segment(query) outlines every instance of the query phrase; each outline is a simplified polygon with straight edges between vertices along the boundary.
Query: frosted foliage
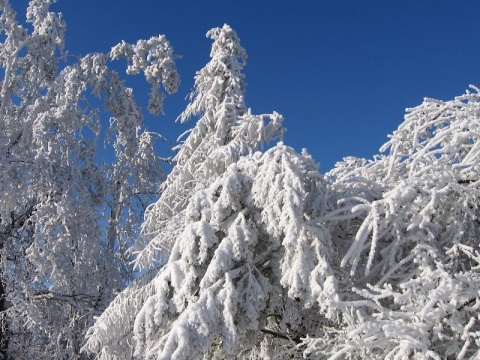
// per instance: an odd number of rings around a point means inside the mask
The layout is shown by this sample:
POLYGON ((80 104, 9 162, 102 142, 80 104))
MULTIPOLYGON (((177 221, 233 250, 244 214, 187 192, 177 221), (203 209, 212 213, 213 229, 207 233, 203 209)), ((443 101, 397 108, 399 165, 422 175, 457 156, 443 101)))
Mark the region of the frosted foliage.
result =
MULTIPOLYGON (((132 269, 124 253, 138 233, 138 223, 143 215, 143 201, 147 201, 165 175, 161 168, 162 159, 153 150, 155 134, 144 130, 142 126, 143 115, 134 98, 132 89, 125 88, 119 75, 106 64, 114 55, 97 53, 79 57, 68 57, 64 50, 65 23, 60 15, 49 10, 53 0, 30 1, 27 11, 27 27, 18 22, 8 1, 0 1, 0 63, 3 80, 0 87, 0 355, 8 354, 9 358, 52 358, 59 359, 86 358, 80 351, 86 330, 114 296, 132 276, 132 269), (99 162, 101 146, 108 161, 99 162), (111 122, 103 119, 106 114, 111 122)), ((147 81, 158 86, 162 83, 168 92, 174 91, 178 83, 172 50, 163 36, 130 47, 132 53, 147 57, 139 69, 146 73, 147 81)))
POLYGON ((323 177, 306 149, 299 153, 281 143, 283 118, 278 113, 254 115, 245 103, 245 82, 243 72, 247 57, 236 33, 227 25, 207 32, 213 43, 209 63, 197 73, 189 104, 177 120, 183 122, 194 116, 197 124, 180 138, 173 169, 167 177, 162 170, 162 160, 153 150, 158 134, 146 131, 142 124, 143 115, 132 90, 124 86, 119 74, 109 67, 109 60, 125 58, 129 75, 143 73, 151 87, 149 109, 153 113, 162 112, 163 97, 176 90, 179 81, 172 48, 163 36, 117 45, 108 54, 96 53, 76 58, 64 52, 65 24, 60 14, 50 12, 50 0, 31 1, 27 10, 27 28, 17 21, 8 1, 0 0, 0 62, 3 78, 0 95, 0 357, 71 359, 391 359, 480 359, 480 279, 479 224, 480 93, 476 87, 450 101, 427 99, 419 106, 408 110, 403 122, 373 159, 345 158, 323 177), (98 161, 100 145, 110 152, 103 164, 98 161), (163 180, 157 201, 147 206, 163 180), (128 253, 137 255, 133 264, 129 264, 128 253), (146 211, 140 235, 137 225, 146 211))
POLYGON ((137 255, 136 264, 139 268, 146 268, 163 256, 168 255, 184 223, 185 210, 191 197, 196 191, 206 188, 231 164, 237 161, 241 156, 252 154, 263 144, 268 143, 283 136, 282 116, 276 113, 263 115, 253 115, 244 102, 245 89, 244 76, 241 72, 245 64, 246 52, 240 45, 237 35, 228 25, 209 31, 207 35, 214 40, 211 55, 211 61, 196 75, 194 91, 191 96, 191 101, 180 117, 182 121, 193 115, 200 116, 196 125, 189 133, 187 137, 179 147, 175 159, 176 165, 162 186, 162 195, 158 202, 151 206, 147 211, 142 230, 142 235, 132 250, 137 255))
POLYGON ((240 157, 212 178, 211 184, 195 189, 185 200, 184 209, 165 221, 164 232, 173 241, 168 262, 147 281, 136 283, 123 292, 91 328, 85 349, 107 359, 111 357, 149 359, 294 359, 477 359, 480 355, 479 320, 480 269, 478 206, 478 118, 480 99, 477 89, 448 102, 426 99, 422 105, 409 110, 403 122, 382 149, 383 153, 370 160, 348 157, 322 178, 307 151, 298 154, 281 143, 264 153, 254 152, 240 157))
POLYGON ((153 114, 157 114, 163 111, 163 102, 165 95, 159 92, 161 84, 169 94, 177 91, 179 83, 179 76, 176 70, 173 51, 167 39, 163 36, 152 37, 148 40, 140 40, 134 45, 123 42, 113 48, 110 55, 114 60, 124 56, 129 62, 127 73, 135 75, 143 72, 147 81, 151 84, 149 107, 149 111, 153 114))
MULTIPOLYGON (((149 286, 138 292, 135 300, 130 300, 131 293, 128 289, 118 297, 134 303, 138 312, 133 323, 133 336, 129 339, 134 345, 135 357, 150 359, 186 359, 231 357, 239 353, 249 354, 259 350, 263 338, 276 331, 285 333, 284 337, 296 338, 303 326, 315 326, 306 318, 309 311, 327 319, 335 315, 325 305, 339 300, 329 260, 330 255, 328 231, 313 229, 308 219, 324 213, 326 204, 321 201, 328 191, 309 155, 298 155, 290 148, 280 144, 264 154, 258 153, 240 159, 229 167, 208 187, 195 193, 186 209, 183 230, 176 239, 168 262, 151 282, 149 286), (304 249, 299 253, 292 250, 294 243, 304 249), (270 183, 270 188, 266 190, 265 183, 270 183), (306 210, 315 208, 315 214, 306 210), (319 196, 306 196, 307 192, 319 196), (296 319, 289 318, 295 312, 296 319)), ((115 303, 100 318, 91 330, 86 348, 109 358, 105 344, 114 344, 118 333, 101 331, 115 327, 119 317, 112 314, 121 313, 121 305, 115 303)), ((120 354, 114 350, 110 353, 120 354)))
MULTIPOLYGON (((336 354, 337 358, 344 357, 390 359, 442 359, 446 358, 473 359, 480 357, 479 317, 479 266, 478 185, 478 144, 480 99, 477 88, 472 87, 473 91, 449 101, 426 99, 422 105, 408 110, 405 120, 382 148, 386 153, 370 161, 349 158, 331 172, 335 190, 348 195, 339 201, 346 212, 337 212, 337 219, 343 219, 351 211, 351 219, 339 221, 354 234, 345 250, 341 264, 349 272, 353 283, 351 299, 337 305, 358 313, 344 329, 344 343, 336 354)), ((326 344, 323 339, 311 339, 309 343, 315 354, 324 354, 326 344)))

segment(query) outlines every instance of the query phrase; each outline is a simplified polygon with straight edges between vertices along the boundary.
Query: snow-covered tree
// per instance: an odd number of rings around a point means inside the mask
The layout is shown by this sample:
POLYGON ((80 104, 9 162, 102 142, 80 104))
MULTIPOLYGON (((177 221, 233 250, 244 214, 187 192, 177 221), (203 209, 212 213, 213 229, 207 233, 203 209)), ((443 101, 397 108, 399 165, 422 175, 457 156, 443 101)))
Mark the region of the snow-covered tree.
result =
MULTIPOLYGON (((198 351, 206 352, 221 341, 222 327, 231 332, 232 339, 227 347, 219 347, 219 353, 231 354, 242 347, 242 341, 252 341, 246 335, 263 325, 262 310, 266 308, 270 284, 260 270, 254 268, 256 262, 263 261, 262 267, 269 268, 268 254, 270 247, 279 247, 257 240, 258 236, 268 236, 269 232, 286 230, 263 229, 261 212, 253 201, 268 201, 251 197, 253 179, 259 171, 256 188, 262 192, 270 190, 263 181, 264 171, 256 170, 264 159, 256 152, 263 143, 268 143, 282 135, 281 116, 275 113, 270 115, 253 115, 244 103, 245 88, 242 71, 246 55, 235 32, 227 24, 206 34, 214 40, 210 62, 197 74, 192 101, 179 119, 185 120, 189 115, 200 115, 197 123, 181 146, 176 158, 177 164, 163 186, 161 199, 148 210, 140 241, 146 245, 137 244, 137 265, 146 270, 145 274, 116 298, 91 330, 86 350, 99 353, 106 358, 130 358, 134 353, 139 357, 161 354, 166 337, 173 336, 169 342, 188 341, 197 337, 190 350, 175 349, 177 345, 171 345, 162 356, 167 357, 177 350, 178 358, 196 357, 198 351), (183 324, 187 308, 192 309, 192 316, 205 317, 201 312, 206 300, 220 303, 228 291, 252 298, 252 303, 229 315, 241 301, 233 299, 225 313, 232 318, 228 321, 215 306, 208 311, 218 312, 217 317, 195 326, 183 324), (150 326, 157 305, 163 308, 164 322, 150 326), (199 334, 210 320, 216 326, 203 335, 199 334), (191 327, 178 340, 173 339, 184 326, 191 327), (251 314, 253 323, 245 317, 250 307, 259 313, 251 314), (179 299, 169 310, 169 294, 179 299), (161 267, 164 255, 170 253, 167 265, 161 267), (227 261, 222 270, 216 261, 227 261), (212 260, 215 252, 222 254, 217 260, 212 260), (238 253, 230 254, 233 245, 238 253), (264 296, 263 300, 255 300, 256 296, 264 296), (239 325, 234 318, 243 318, 239 325), (250 252, 244 249, 246 245, 251 246, 250 252)), ((267 152, 265 171, 277 161, 299 162, 289 149, 279 146, 277 155, 267 152)), ((305 193, 302 182, 290 173, 292 183, 305 193)), ((283 274, 285 283, 294 282, 294 275, 283 274)), ((278 197, 277 189, 271 189, 269 202, 278 197)), ((316 178, 304 186, 316 186, 316 178)), ((310 168, 314 165, 310 164, 294 166, 310 168)), ((313 206, 311 211, 322 211, 313 206)), ((305 233, 305 237, 318 235, 305 233)), ((287 201, 294 201, 285 195, 287 201)))
POLYGON ((478 88, 472 87, 473 91, 449 101, 426 99, 422 105, 408 110, 405 120, 381 149, 385 153, 371 161, 349 158, 335 168, 329 175, 333 177, 335 190, 343 194, 339 216, 345 219, 337 224, 338 241, 347 242, 347 250, 341 253, 343 267, 350 270, 350 289, 346 289, 343 301, 331 305, 343 308, 351 314, 343 325, 333 343, 320 339, 307 339, 309 351, 319 357, 330 355, 334 358, 406 359, 476 359, 480 357, 480 320, 478 316, 480 304, 480 240, 479 206, 480 190, 478 186, 480 179, 479 167, 480 99, 478 88), (353 212, 348 220, 348 211, 353 212))
POLYGON ((346 158, 323 177, 306 149, 300 154, 280 142, 263 153, 262 145, 281 139, 284 130, 280 114, 254 115, 246 105, 243 69, 247 57, 235 32, 227 25, 207 33, 213 41, 210 62, 197 75, 191 101, 178 120, 199 119, 178 148, 173 169, 167 178, 152 146, 157 135, 142 129, 143 112, 108 61, 126 58, 128 75, 143 73, 151 88, 148 109, 153 114, 161 113, 164 97, 179 86, 172 49, 163 35, 132 44, 120 43, 107 54, 97 53, 75 58, 64 51, 65 24, 61 15, 49 11, 52 0, 31 0, 27 10, 27 25, 18 22, 8 0, 0 0, 0 205, 0 357, 18 358, 185 359, 476 359, 480 357, 480 224, 479 220, 480 94, 477 88, 448 102, 428 99, 421 105, 408 111, 404 121, 372 160, 346 158), (139 274, 134 280, 124 252, 134 253, 139 274), (164 179, 159 200, 146 209, 144 203, 164 179), (146 211, 140 236, 136 224, 146 211))
MULTIPOLYGON (((404 121, 373 160, 346 158, 323 178, 307 152, 299 154, 281 143, 265 152, 247 152, 212 174, 210 184, 202 171, 191 180, 205 179, 203 184, 187 190, 178 188, 182 205, 163 218, 153 211, 147 218, 147 226, 156 230, 151 238, 157 248, 170 254, 165 265, 157 269, 160 260, 153 251, 138 264, 148 269, 141 278, 119 295, 91 329, 85 350, 98 354, 98 358, 179 359, 298 359, 477 359, 480 355, 480 299, 479 208, 479 125, 480 95, 476 87, 451 101, 426 100, 422 105, 409 110, 404 121)), ((210 159, 200 162, 191 172, 202 167, 210 159)), ((161 199, 152 209, 163 204, 161 199)))
POLYGON ((220 28, 213 28, 206 36, 214 40, 211 52, 211 61, 196 75, 194 91, 191 95, 191 101, 179 118, 182 122, 193 116, 199 116, 196 126, 184 135, 189 135, 178 149, 178 153, 174 159, 176 165, 162 187, 162 198, 148 209, 146 219, 142 229, 142 234, 134 250, 137 256, 136 263, 140 268, 147 268, 163 254, 168 254, 184 224, 185 210, 192 196, 195 192, 208 186, 231 164, 235 162, 242 156, 252 154, 263 144, 281 136, 283 129, 281 125, 283 119, 279 114, 253 115, 245 103, 245 84, 242 70, 246 63, 246 52, 240 44, 237 34, 227 24, 220 28))
POLYGON ((161 112, 164 95, 160 90, 161 85, 169 94, 177 89, 179 79, 175 67, 173 51, 165 37, 159 36, 131 45, 123 42, 106 54, 97 53, 75 58, 64 51, 65 22, 60 14, 49 11, 52 0, 33 0, 28 4, 26 25, 18 22, 8 0, 1 0, 0 5, 0 64, 3 78, 0 84, 0 280, 1 354, 10 358, 43 358, 68 359, 79 358, 86 328, 130 278, 132 272, 124 254, 139 230, 137 220, 142 217, 144 197, 153 194, 165 175, 161 167, 162 159, 154 153, 153 144, 157 135, 142 129, 143 115, 133 96, 132 90, 124 86, 118 73, 107 64, 111 59, 126 58, 129 64, 127 74, 143 73, 151 86, 149 109, 154 114, 161 112))

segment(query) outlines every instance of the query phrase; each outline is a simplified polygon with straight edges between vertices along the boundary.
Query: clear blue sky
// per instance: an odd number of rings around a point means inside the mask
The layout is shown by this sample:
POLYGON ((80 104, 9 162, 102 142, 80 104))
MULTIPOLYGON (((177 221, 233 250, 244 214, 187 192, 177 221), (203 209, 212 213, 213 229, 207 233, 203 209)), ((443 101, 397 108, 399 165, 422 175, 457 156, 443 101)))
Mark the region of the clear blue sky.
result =
MULTIPOLYGON (((171 0, 167 1, 85 0, 80 1, 60 0, 52 9, 62 12, 67 22, 67 48, 71 53, 84 54, 94 51, 105 52, 122 40, 130 42, 164 33, 178 54, 184 57, 177 63, 183 81, 179 92, 166 100, 166 115, 158 120, 148 119, 148 126, 174 140, 180 131, 173 121, 186 104, 184 99, 192 87, 194 74, 208 61, 211 41, 204 36, 209 29, 228 23, 236 30, 249 56, 245 71, 247 78, 247 104, 256 113, 267 113, 275 110, 285 116, 287 131, 285 142, 300 151, 305 146, 321 165, 321 172, 327 172, 334 163, 349 155, 370 158, 386 140, 386 136, 402 122, 405 108, 419 105, 424 97, 449 99, 464 92, 469 84, 480 84, 480 0, 409 0, 397 1, 375 0, 370 1, 346 0, 275 1, 265 0, 171 0)), ((12 0, 13 5, 18 11, 25 0, 12 0)))

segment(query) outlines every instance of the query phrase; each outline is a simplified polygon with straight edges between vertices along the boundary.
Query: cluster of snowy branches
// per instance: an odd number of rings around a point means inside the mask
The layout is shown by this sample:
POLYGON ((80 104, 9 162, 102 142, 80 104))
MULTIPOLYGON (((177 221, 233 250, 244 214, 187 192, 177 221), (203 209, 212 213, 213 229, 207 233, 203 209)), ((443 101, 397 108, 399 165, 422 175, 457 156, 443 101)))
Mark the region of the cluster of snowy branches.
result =
POLYGON ((341 326, 343 343, 330 348, 326 339, 309 339, 305 344, 317 354, 328 354, 335 358, 344 357, 400 359, 441 359, 446 358, 473 359, 479 356, 480 340, 478 310, 480 303, 478 205, 479 193, 478 152, 478 139, 480 98, 476 87, 472 92, 446 102, 429 99, 415 109, 409 109, 404 122, 381 149, 385 153, 372 160, 349 158, 338 164, 327 176, 331 182, 331 188, 340 195, 339 206, 331 220, 330 230, 342 249, 339 254, 340 267, 349 271, 341 302, 334 304, 342 313, 345 323, 341 326))
POLYGON ((165 176, 161 158, 155 154, 153 146, 156 135, 142 128, 143 115, 133 96, 132 90, 124 86, 118 73, 109 66, 108 61, 123 57, 128 60, 128 73, 144 73, 147 81, 152 85, 150 111, 156 113, 161 112, 163 95, 159 90, 160 85, 168 92, 175 92, 179 81, 175 68, 173 51, 165 37, 159 36, 133 45, 122 43, 107 54, 89 54, 83 57, 71 57, 64 50, 65 22, 60 14, 49 11, 51 0, 31 1, 28 7, 26 23, 18 22, 9 2, 4 0, 0 4, 0 63, 3 79, 0 85, 0 267, 1 354, 10 358, 38 359, 43 358, 67 359, 79 358, 86 330, 133 274, 130 261, 124 254, 139 231, 139 223, 143 216, 143 202, 149 199, 165 176), (102 118, 109 113, 109 121, 102 118), (101 103, 100 108, 91 104, 101 103))
POLYGON ((197 74, 194 94, 181 119, 199 114, 199 121, 179 149, 176 166, 164 184, 161 199, 149 208, 137 248, 137 266, 146 270, 145 274, 117 297, 90 330, 85 350, 103 359, 137 358, 154 359, 292 358, 435 359, 449 358, 472 359, 480 356, 480 327, 478 313, 480 304, 478 200, 480 196, 478 150, 480 96, 477 89, 446 103, 428 99, 419 107, 409 110, 403 123, 373 160, 347 158, 323 177, 306 151, 300 154, 280 143, 263 153, 257 145, 270 142, 282 134, 279 115, 253 116, 244 104, 243 76, 239 72, 245 63, 245 53, 232 29, 226 25, 207 33, 214 41, 210 62, 197 74))
POLYGON ((133 45, 121 42, 108 54, 92 54, 71 61, 63 51, 64 20, 57 14, 48 12, 49 0, 30 2, 28 17, 34 28, 30 35, 15 19, 7 1, 1 1, 3 41, 0 56, 5 75, 0 90, 0 151, 2 171, 0 178, 0 307, 2 322, 3 356, 33 358, 48 354, 51 358, 146 359, 475 359, 480 357, 480 225, 478 204, 480 196, 480 91, 473 86, 469 92, 450 101, 427 99, 420 106, 408 110, 404 121, 372 160, 347 157, 324 176, 306 149, 299 153, 282 143, 283 119, 278 113, 254 115, 245 102, 244 68, 247 56, 236 33, 227 24, 206 33, 213 41, 210 62, 196 74, 194 90, 180 122, 196 116, 197 122, 177 148, 172 171, 166 176, 152 147, 153 134, 141 129, 142 113, 131 92, 108 65, 108 59, 127 58, 129 75, 143 72, 151 85, 149 111, 162 113, 163 92, 175 92, 178 82, 173 51, 163 35, 133 45), (158 200, 146 208, 144 221, 138 236, 141 199, 162 183, 158 200), (112 148, 114 162, 100 165, 95 157, 103 137, 112 148), (113 116, 106 129, 102 111, 89 104, 90 91, 113 116), (133 255, 137 276, 128 265, 126 249, 133 255))

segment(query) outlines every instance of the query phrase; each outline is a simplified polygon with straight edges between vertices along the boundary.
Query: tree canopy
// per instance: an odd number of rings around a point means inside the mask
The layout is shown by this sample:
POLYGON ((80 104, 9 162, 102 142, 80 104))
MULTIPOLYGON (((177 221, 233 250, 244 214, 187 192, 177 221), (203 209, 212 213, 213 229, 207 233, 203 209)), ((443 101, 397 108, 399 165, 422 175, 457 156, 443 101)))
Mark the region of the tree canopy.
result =
POLYGON ((440 359, 453 356, 470 360, 479 356, 478 308, 479 303, 478 204, 478 88, 448 102, 426 99, 423 104, 408 111, 404 121, 373 160, 346 158, 325 175, 320 174, 314 161, 305 150, 300 155, 281 142, 263 153, 256 144, 272 140, 263 133, 265 125, 246 111, 243 103, 235 102, 228 93, 242 94, 233 99, 243 99, 241 76, 232 74, 240 62, 222 62, 218 66, 218 59, 243 59, 244 52, 230 27, 225 26, 207 33, 214 38, 210 63, 198 73, 192 99, 181 119, 195 111, 201 117, 180 148, 177 167, 171 173, 159 201, 150 208, 143 230, 154 236, 140 251, 137 265, 143 267, 157 258, 152 250, 147 261, 142 252, 150 246, 168 255, 168 261, 145 275, 118 296, 90 330, 85 349, 103 358, 182 359, 265 358, 440 359), (183 177, 171 198, 168 186, 174 185, 180 173, 183 177), (255 146, 245 147, 245 140, 256 139, 255 146), (177 200, 180 207, 169 206, 172 198, 177 200), (231 104, 230 111, 226 117, 225 104, 231 104), (207 77, 216 68, 215 79, 207 77))
POLYGON ((151 87, 148 111, 162 114, 165 94, 176 91, 179 81, 173 49, 163 35, 129 44, 123 41, 107 53, 73 57, 64 50, 65 24, 60 14, 49 12, 50 0, 31 1, 26 13, 31 28, 17 21, 8 1, 2 0, 0 59, 3 79, 0 85, 0 273, 1 355, 7 358, 104 359, 454 359, 480 358, 480 308, 479 135, 480 93, 474 85, 464 94, 448 101, 429 99, 407 111, 403 122, 373 159, 345 158, 324 175, 307 150, 297 151, 283 143, 283 117, 277 113, 256 115, 246 106, 244 73, 247 55, 235 31, 227 24, 206 33, 213 42, 209 62, 197 74, 188 105, 177 120, 197 119, 176 148, 169 174, 162 170, 163 157, 155 153, 153 142, 159 135, 144 128, 142 110, 109 61, 125 58, 129 75, 143 73, 151 87), (99 155, 110 150, 109 157, 99 162, 99 155))
POLYGON ((64 49, 65 22, 60 14, 49 11, 52 1, 31 1, 27 10, 27 24, 20 23, 7 0, 0 2, 0 64, 3 80, 0 85, 0 296, 2 355, 12 358, 79 358, 85 332, 96 317, 132 277, 133 271, 125 254, 138 232, 138 223, 143 215, 143 203, 154 193, 165 176, 161 157, 155 153, 153 144, 157 135, 142 127, 143 114, 134 97, 133 90, 125 87, 118 73, 109 66, 109 60, 127 58, 127 73, 143 73, 152 87, 149 110, 154 114, 162 110, 163 95, 160 86, 170 93, 176 90, 179 79, 175 67, 173 50, 164 36, 153 37, 133 45, 123 42, 107 53, 94 53, 81 57, 69 55, 64 49))

